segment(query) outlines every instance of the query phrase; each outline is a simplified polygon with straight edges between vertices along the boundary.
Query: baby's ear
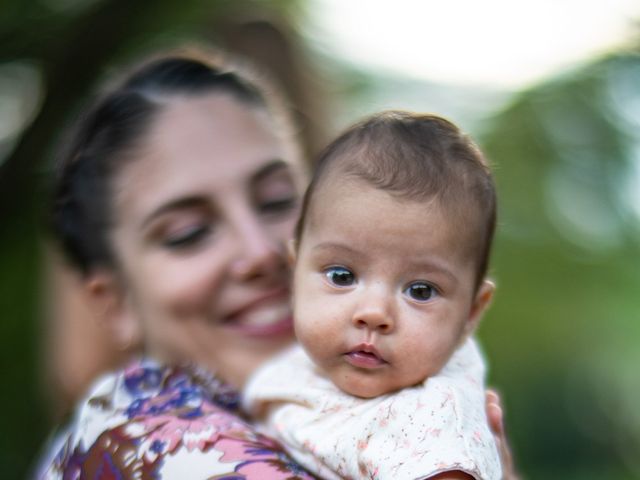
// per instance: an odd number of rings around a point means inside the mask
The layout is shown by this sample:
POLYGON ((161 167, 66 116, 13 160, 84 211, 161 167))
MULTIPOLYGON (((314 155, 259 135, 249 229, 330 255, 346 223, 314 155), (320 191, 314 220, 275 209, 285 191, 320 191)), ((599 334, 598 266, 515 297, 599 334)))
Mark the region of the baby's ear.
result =
POLYGON ((295 264, 297 257, 297 242, 295 238, 291 238, 287 243, 287 257, 289 265, 292 269, 295 265, 295 264))
POLYGON ((484 312, 490 304, 496 287, 494 282, 485 279, 480 286, 474 298, 469 314, 468 320, 465 329, 467 334, 471 333, 477 326, 484 312))

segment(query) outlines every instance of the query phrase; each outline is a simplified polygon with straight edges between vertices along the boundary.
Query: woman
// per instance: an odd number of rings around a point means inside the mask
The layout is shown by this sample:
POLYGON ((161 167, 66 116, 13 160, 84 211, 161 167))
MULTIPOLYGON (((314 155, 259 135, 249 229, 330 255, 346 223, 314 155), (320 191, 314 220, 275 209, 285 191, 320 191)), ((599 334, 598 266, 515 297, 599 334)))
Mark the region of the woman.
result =
MULTIPOLYGON (((256 367, 293 341, 288 276, 283 248, 296 222, 299 195, 306 179, 284 110, 267 89, 249 75, 203 55, 182 53, 163 56, 141 65, 99 98, 79 123, 61 159, 53 212, 53 229, 72 264, 83 273, 85 289, 92 305, 122 344, 142 342, 146 358, 100 381, 77 411, 70 428, 57 437, 43 466, 45 478, 117 476, 127 478, 309 478, 271 440, 256 433, 237 411, 237 391, 256 367)), ((488 395, 488 411, 499 440, 503 438, 498 400, 488 395)))

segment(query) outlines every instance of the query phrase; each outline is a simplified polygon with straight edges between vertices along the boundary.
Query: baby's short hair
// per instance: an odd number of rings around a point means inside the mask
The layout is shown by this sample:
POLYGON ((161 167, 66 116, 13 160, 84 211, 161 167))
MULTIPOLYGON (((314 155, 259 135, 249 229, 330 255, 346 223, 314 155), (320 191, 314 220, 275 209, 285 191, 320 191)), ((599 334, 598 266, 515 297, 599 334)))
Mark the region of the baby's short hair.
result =
POLYGON ((338 174, 340 178, 350 178, 363 181, 377 189, 384 190, 402 199, 427 202, 434 199, 450 220, 455 233, 464 239, 463 245, 468 249, 470 258, 475 258, 477 263, 476 287, 480 285, 487 272, 491 247, 496 221, 496 192, 488 162, 474 142, 452 123, 438 116, 400 111, 385 111, 371 116, 347 129, 322 152, 317 162, 311 183, 307 189, 295 234, 297 243, 301 241, 306 222, 306 217, 313 200, 314 194, 328 177, 338 174))

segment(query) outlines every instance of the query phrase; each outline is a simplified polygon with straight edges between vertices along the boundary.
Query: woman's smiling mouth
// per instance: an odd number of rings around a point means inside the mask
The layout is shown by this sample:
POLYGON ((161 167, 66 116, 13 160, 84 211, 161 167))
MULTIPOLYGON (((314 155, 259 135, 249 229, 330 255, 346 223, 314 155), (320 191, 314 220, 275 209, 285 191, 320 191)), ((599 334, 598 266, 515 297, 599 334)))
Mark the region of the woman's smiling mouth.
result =
POLYGON ((271 294, 252 302, 247 306, 228 316, 224 322, 225 327, 232 329, 248 336, 271 336, 290 335, 293 331, 293 321, 290 306, 286 291, 275 294, 271 294))

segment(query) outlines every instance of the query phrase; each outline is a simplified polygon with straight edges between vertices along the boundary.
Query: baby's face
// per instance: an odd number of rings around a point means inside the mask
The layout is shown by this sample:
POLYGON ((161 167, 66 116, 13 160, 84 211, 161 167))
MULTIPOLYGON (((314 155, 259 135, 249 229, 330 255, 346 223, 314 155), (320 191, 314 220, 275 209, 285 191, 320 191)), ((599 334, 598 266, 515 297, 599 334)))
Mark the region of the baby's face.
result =
POLYGON ((474 256, 464 254, 453 229, 435 202, 420 202, 400 199, 359 181, 338 180, 325 182, 316 193, 298 250, 294 274, 294 320, 297 337, 314 361, 341 390, 362 397, 373 397, 419 383, 442 368, 453 352, 473 329, 491 294, 489 283, 474 293, 474 256))

